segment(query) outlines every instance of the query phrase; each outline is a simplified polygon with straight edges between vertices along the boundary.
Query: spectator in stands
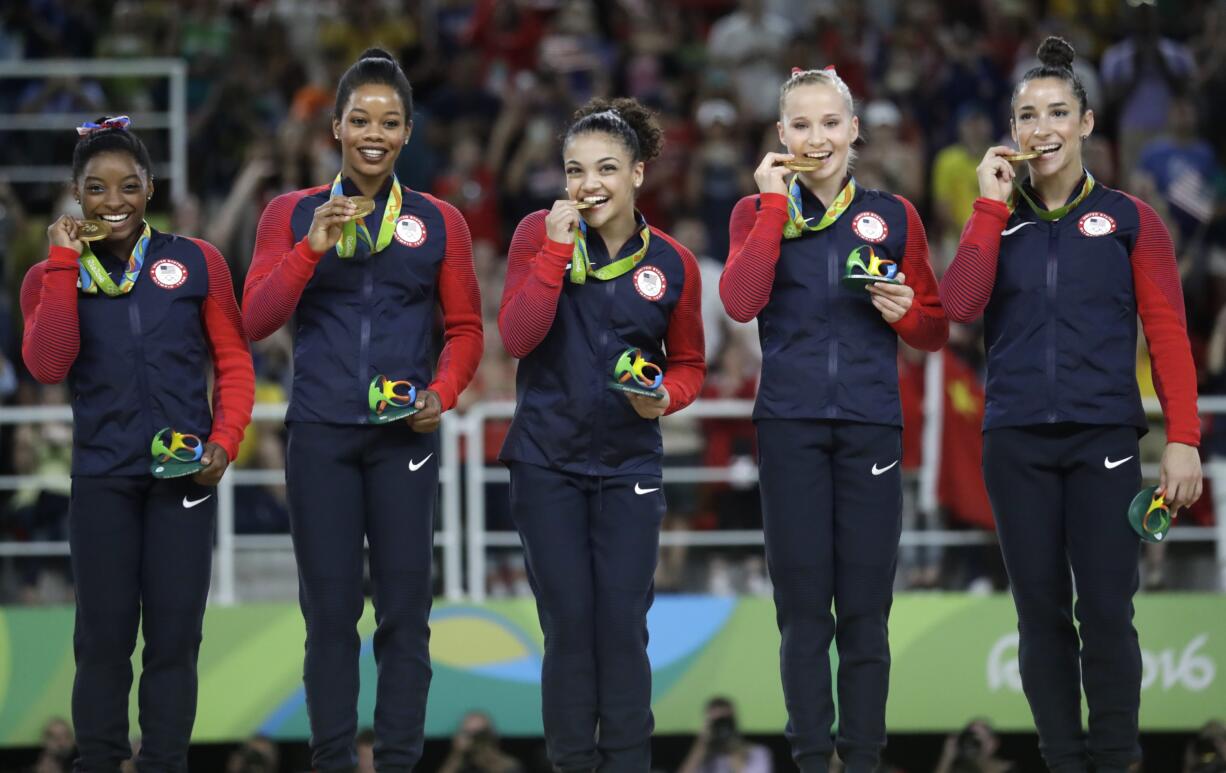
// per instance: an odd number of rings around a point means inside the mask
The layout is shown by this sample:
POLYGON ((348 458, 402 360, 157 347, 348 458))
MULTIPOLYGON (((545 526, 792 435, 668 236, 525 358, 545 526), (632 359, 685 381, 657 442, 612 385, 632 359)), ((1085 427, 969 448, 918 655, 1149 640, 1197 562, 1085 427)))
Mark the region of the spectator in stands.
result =
POLYGON ((1226 726, 1219 720, 1212 720, 1205 724, 1189 742, 1185 750, 1182 773, 1226 773, 1226 726))
POLYGON ((677 773, 771 773, 773 769, 773 760, 768 748, 749 741, 741 735, 737 722, 735 707, 731 699, 724 697, 713 697, 707 703, 704 711, 703 726, 677 773))
POLYGON ((67 721, 60 717, 53 717, 44 724, 41 735, 41 747, 39 756, 34 765, 29 769, 29 773, 69 773, 72 769, 72 765, 75 754, 75 743, 73 731, 67 721))
POLYGON ((261 735, 256 735, 238 746, 231 754, 227 762, 226 773, 278 773, 280 769, 280 751, 278 745, 271 738, 261 735))
POLYGON ((376 738, 373 729, 366 728, 358 732, 355 741, 357 756, 357 768, 355 773, 376 773, 374 758, 374 749, 376 738))
POLYGON ((958 733, 947 736, 940 759, 933 773, 1010 773, 1016 769, 1013 764, 998 757, 997 753, 1000 746, 999 738, 990 723, 985 719, 975 719, 958 733))
POLYGON ((500 749, 499 740, 491 719, 485 712, 471 711, 464 715, 452 739, 452 748, 437 773, 522 773, 523 767, 518 761, 500 749))

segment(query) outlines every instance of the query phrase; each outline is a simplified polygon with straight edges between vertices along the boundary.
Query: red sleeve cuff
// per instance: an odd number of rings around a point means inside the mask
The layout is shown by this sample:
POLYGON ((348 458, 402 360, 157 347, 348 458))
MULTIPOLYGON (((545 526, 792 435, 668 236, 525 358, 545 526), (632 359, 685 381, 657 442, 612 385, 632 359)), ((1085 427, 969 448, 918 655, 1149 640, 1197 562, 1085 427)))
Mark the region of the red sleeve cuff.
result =
POLYGON ((788 198, 786 195, 777 193, 764 193, 759 196, 760 203, 759 216, 765 216, 774 217, 777 215, 782 217, 781 222, 787 218, 788 212, 788 208, 787 204, 788 198))
POLYGON ((70 247, 56 246, 52 246, 49 252, 48 259, 49 264, 56 267, 75 267, 80 256, 79 252, 70 247))
POLYGON ((308 238, 305 235, 294 247, 295 251, 303 258, 313 263, 317 263, 325 252, 317 252, 312 249, 309 244, 308 238))
POLYGON ((1006 203, 992 199, 980 197, 973 204, 973 210, 994 218, 998 220, 1002 226, 1006 225, 1011 213, 1006 203))
POLYGON ((559 242, 546 237, 544 248, 545 252, 556 257, 563 258, 569 260, 573 255, 574 247, 574 243, 559 242))
POLYGON ((457 391, 443 381, 436 381, 431 383, 428 387, 429 391, 434 391, 439 397, 441 405, 441 410, 445 412, 453 409, 457 402, 458 398, 457 391))
POLYGON ((214 443, 218 445, 226 452, 229 463, 233 463, 237 456, 241 438, 236 438, 231 434, 223 431, 219 431, 210 435, 207 442, 214 443))

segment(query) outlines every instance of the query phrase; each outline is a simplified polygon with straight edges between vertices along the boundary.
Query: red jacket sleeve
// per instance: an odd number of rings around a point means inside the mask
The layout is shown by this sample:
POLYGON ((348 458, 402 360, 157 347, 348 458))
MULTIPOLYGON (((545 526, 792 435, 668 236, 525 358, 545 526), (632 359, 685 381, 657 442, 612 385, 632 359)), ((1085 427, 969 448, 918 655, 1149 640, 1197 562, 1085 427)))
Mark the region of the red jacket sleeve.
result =
POLYGON ((1167 441, 1199 446, 1200 426, 1197 410, 1196 374, 1187 333, 1184 302, 1176 258, 1168 231, 1152 207, 1130 195, 1138 210, 1139 228, 1130 257, 1138 310, 1151 358, 1153 380, 1167 424, 1167 441))
POLYGON ((529 215, 520 222, 510 243, 507 271, 498 319, 500 334, 507 352, 517 359, 525 358, 543 341, 553 323, 562 287, 567 263, 572 259, 574 244, 555 242, 546 237, 544 224, 546 212, 542 210, 529 215))
POLYGON ((46 384, 59 383, 65 379, 79 352, 80 339, 77 307, 78 251, 64 247, 52 247, 46 260, 31 267, 24 278, 20 294, 20 302, 24 324, 22 355, 26 366, 37 381, 46 384))
POLYGON ((437 280, 438 296, 443 315, 444 331, 444 345, 439 358, 435 378, 428 388, 438 394, 444 411, 454 408, 459 395, 469 384, 482 357, 484 341, 479 287, 475 273, 470 232, 466 222, 457 208, 430 195, 422 194, 437 206, 444 217, 446 233, 446 249, 437 280))
POLYGON ((246 428, 250 422, 254 396, 254 377, 252 360, 246 337, 243 333, 240 314, 234 294, 228 265, 221 254, 211 243, 198 239, 192 239, 205 255, 209 282, 208 294, 202 307, 203 325, 212 358, 214 374, 213 399, 213 426, 208 440, 222 446, 231 462, 235 459, 246 428))
POLYGON ((289 320, 323 253, 316 253, 310 247, 305 237, 294 243, 290 219, 297 202, 315 189, 309 189, 281 195, 269 203, 259 220, 253 258, 245 280, 242 307, 242 319, 247 334, 255 341, 269 336, 289 320))
POLYGON ((940 299, 948 318, 958 322, 969 323, 981 316, 989 301, 994 285, 1002 231, 1010 217, 1006 203, 980 197, 974 202, 972 215, 964 229, 954 259, 942 278, 940 284, 940 299))
POLYGON ((673 308, 665 338, 665 347, 667 358, 667 369, 662 386, 669 393, 669 405, 664 415, 675 413, 692 403, 701 390, 706 374, 704 331, 701 312, 701 271, 692 252, 667 235, 653 228, 652 233, 668 242, 680 256, 684 271, 684 284, 677 305, 673 308))
POLYGON ((928 351, 937 351, 947 342, 949 330, 949 324, 942 307, 937 283, 929 261, 928 243, 923 223, 910 201, 897 195, 906 212, 907 222, 907 236, 901 269, 906 276, 905 283, 916 292, 912 305, 905 315, 891 326, 909 346, 928 351))
POLYGON ((769 300, 774 281, 776 264, 779 258, 783 227, 787 219, 787 198, 784 194, 769 193, 742 198, 735 206, 730 219, 730 252, 719 282, 720 297, 728 316, 739 322, 747 322, 757 317, 769 300), (755 200, 760 200, 760 208, 755 209, 755 200))

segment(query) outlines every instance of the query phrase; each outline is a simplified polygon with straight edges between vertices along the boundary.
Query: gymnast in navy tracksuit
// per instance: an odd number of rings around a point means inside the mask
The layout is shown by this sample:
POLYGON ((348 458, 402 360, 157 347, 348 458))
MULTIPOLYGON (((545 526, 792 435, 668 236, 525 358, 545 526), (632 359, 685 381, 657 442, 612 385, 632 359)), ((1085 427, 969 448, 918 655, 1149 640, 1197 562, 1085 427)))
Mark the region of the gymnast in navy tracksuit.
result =
POLYGON ((981 194, 940 290, 951 318, 964 322, 985 315, 987 374, 984 429, 984 473, 1019 619, 1021 676, 1048 766, 1054 771, 1124 771, 1139 757, 1138 723, 1141 659, 1131 600, 1138 586, 1138 537, 1127 523, 1128 504, 1141 486, 1138 438, 1148 428, 1136 382, 1136 318, 1139 313, 1152 357, 1155 383, 1167 421, 1167 446, 1161 462, 1160 484, 1173 511, 1194 502, 1201 494, 1195 372, 1188 341, 1178 269, 1168 232, 1151 207, 1130 195, 1098 184, 1082 165, 1082 144, 1095 125, 1083 88, 1072 71, 1073 51, 1062 39, 1049 37, 1039 48, 1040 65, 1026 72, 1011 101, 1013 137, 1022 151, 1045 151, 1029 163, 1030 179, 1019 186, 1007 155, 1018 151, 1001 146, 989 149, 978 169, 981 194), (1081 685, 1090 711, 1088 737, 1081 724, 1081 685))
POLYGON ((332 184, 285 194, 270 202, 261 219, 252 265, 246 281, 243 311, 248 332, 255 340, 268 336, 295 315, 294 382, 288 414, 287 479, 292 529, 307 636, 304 671, 313 764, 319 770, 352 770, 356 764, 359 637, 356 626, 363 610, 363 537, 369 542, 375 616, 374 654, 379 670, 374 724, 376 765, 380 771, 410 771, 421 757, 427 696, 431 673, 428 644, 434 516, 438 482, 437 430, 442 412, 451 409, 474 373, 482 351, 480 304, 467 225, 454 206, 402 186, 393 173, 394 162, 411 134, 411 85, 389 53, 376 49, 366 52, 339 81, 333 126, 342 150, 342 171, 332 184), (373 423, 367 396, 371 381, 381 376, 415 385, 418 414, 389 424, 373 423), (442 307, 445 342, 435 371, 431 352, 436 302, 442 307), (361 219, 352 197, 372 197, 374 211, 361 219))
POLYGON ((720 284, 720 296, 729 315, 741 323, 757 317, 763 357, 759 391, 753 415, 757 429, 765 540, 781 635, 781 670, 793 756, 802 771, 826 771, 833 748, 831 733, 835 717, 828 653, 832 637, 839 648, 837 751, 850 772, 874 770, 885 742, 885 710, 889 669, 887 625, 901 521, 901 415, 897 369, 897 337, 915 347, 935 352, 949 335, 928 258, 924 228, 912 204, 897 195, 858 187, 847 173, 858 126, 847 86, 830 67, 825 70, 796 70, 782 88, 779 134, 787 153, 768 153, 754 174, 761 193, 741 200, 732 213, 730 253, 720 284), (900 283, 848 288, 839 283, 851 256, 895 262, 900 283), (788 180, 786 162, 798 159, 817 166, 788 180))
POLYGON ((196 710, 197 662, 210 577, 216 502, 214 488, 235 455, 249 421, 254 394, 252 365, 225 259, 206 241, 155 231, 143 219, 153 188, 149 153, 122 117, 84 125, 73 158, 73 190, 87 218, 104 220, 113 227, 109 237, 85 244, 79 222, 65 214, 48 229, 51 245, 48 258, 29 269, 20 292, 24 319, 23 358, 32 375, 42 383, 70 382, 74 424, 71 493, 69 515, 71 556, 77 605, 74 650, 77 666, 71 702, 78 750, 74 771, 117 771, 131 756, 128 732, 128 700, 133 674, 130 666, 139 627, 144 639, 139 696, 142 743, 137 765, 140 771, 186 771, 188 746, 196 710), (190 477, 156 479, 150 474, 153 435, 166 426, 202 439, 204 468, 190 477), (210 364, 215 377, 211 405, 206 377, 210 364))
POLYGON ((516 414, 499 457, 511 468, 511 512, 521 536, 545 642, 542 669, 543 724, 550 761, 560 770, 644 772, 650 769, 651 671, 647 656, 646 614, 652 604, 660 525, 666 507, 662 489, 660 416, 682 409, 696 397, 705 374, 700 275, 693 255, 661 230, 647 225, 634 208, 635 190, 642 182, 645 162, 658 155, 662 133, 649 112, 632 99, 594 100, 579 110, 564 137, 563 154, 568 198, 523 219, 514 235, 498 323, 506 349, 518 359, 516 414), (615 365, 626 348, 637 348, 665 369, 661 400, 608 389, 615 365), (596 204, 581 214, 574 201, 596 204))

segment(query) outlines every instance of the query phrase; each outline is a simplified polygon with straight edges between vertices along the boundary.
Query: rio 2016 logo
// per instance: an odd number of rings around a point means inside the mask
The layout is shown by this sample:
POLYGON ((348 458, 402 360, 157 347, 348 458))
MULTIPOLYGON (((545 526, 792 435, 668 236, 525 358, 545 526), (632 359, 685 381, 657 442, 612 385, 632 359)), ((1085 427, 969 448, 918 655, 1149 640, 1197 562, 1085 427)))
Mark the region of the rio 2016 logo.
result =
MULTIPOLYGON (((1198 692, 1206 690, 1213 684, 1216 673, 1216 664, 1210 655, 1201 651, 1208 640, 1208 634, 1199 634, 1181 649, 1168 648, 1156 652, 1142 649, 1142 671, 1141 690, 1155 688, 1165 691, 1183 689, 1198 692)), ((1015 632, 999 638, 988 653, 986 677, 989 689, 994 692, 1002 690, 1021 692, 1022 688, 1017 652, 1019 637, 1015 632)))

